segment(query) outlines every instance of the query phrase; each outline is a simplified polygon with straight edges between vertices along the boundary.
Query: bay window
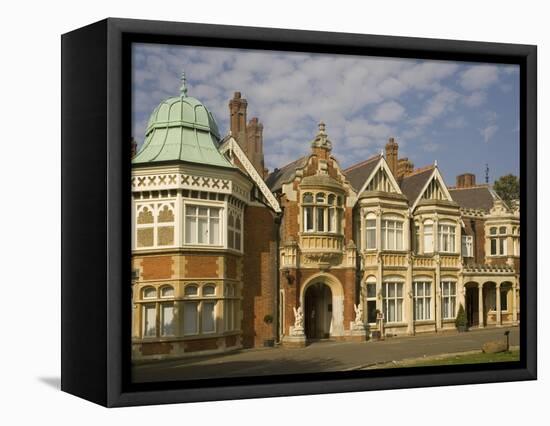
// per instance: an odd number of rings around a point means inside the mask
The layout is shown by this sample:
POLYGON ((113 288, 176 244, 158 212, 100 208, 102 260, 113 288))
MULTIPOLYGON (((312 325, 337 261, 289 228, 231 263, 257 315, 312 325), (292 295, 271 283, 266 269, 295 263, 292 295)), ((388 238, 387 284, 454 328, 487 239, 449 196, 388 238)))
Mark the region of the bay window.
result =
POLYGON ((366 250, 376 249, 376 218, 374 214, 368 214, 365 221, 365 228, 366 236, 365 234, 366 246, 366 250))
POLYGON ((341 199, 333 194, 328 194, 321 192, 315 194, 308 192, 302 196, 303 226, 302 226, 303 232, 319 232, 340 233, 341 209, 341 199))
POLYGON ((384 282, 382 286, 383 308, 384 317, 386 322, 399 322, 403 321, 403 283, 393 282, 384 282))
POLYGON ((442 319, 454 319, 456 314, 456 283, 451 281, 441 281, 441 292, 442 314, 442 319))
POLYGON ((433 223, 434 222, 428 221, 424 223, 424 253, 433 253, 434 249, 433 223))
POLYGON ((228 247, 241 251, 242 224, 241 214, 233 211, 228 212, 228 247))
POLYGON ((431 319, 431 283, 424 281, 416 281, 413 283, 414 295, 414 320, 427 320, 431 319))
POLYGON ((506 226, 498 227, 491 227, 489 231, 490 243, 490 254, 493 256, 507 256, 507 247, 506 226))
POLYGON ((455 251, 455 224, 448 224, 442 223, 444 224, 439 224, 438 228, 439 238, 439 252, 454 253, 455 251))
POLYGON ((170 286, 164 286, 160 288, 160 298, 155 287, 147 287, 142 290, 142 299, 151 301, 142 305, 142 335, 144 338, 174 336, 176 333, 175 326, 174 303, 174 289, 170 286), (161 299, 173 299, 170 301, 165 301, 161 299))
POLYGON ((187 204, 185 207, 185 244, 221 245, 221 208, 202 205, 191 205, 187 204))
POLYGON ((216 321, 216 308, 217 302, 215 298, 217 291, 216 285, 212 283, 208 283, 201 286, 199 295, 199 285, 195 284, 188 284, 184 290, 184 300, 182 304, 183 310, 183 335, 191 335, 213 333, 217 332, 216 321))
POLYGON ((403 223, 401 220, 393 219, 382 219, 382 250, 403 250, 403 223))

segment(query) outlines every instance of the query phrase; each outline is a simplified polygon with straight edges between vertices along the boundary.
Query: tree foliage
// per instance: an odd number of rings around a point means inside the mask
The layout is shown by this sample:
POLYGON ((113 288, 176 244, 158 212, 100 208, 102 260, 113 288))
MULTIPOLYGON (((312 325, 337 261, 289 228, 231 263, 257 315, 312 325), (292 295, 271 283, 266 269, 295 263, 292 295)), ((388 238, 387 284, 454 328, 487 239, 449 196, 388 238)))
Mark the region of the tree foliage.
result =
POLYGON ((496 180, 493 186, 496 193, 510 206, 513 200, 519 200, 519 180, 516 175, 510 174, 507 175, 503 176, 496 180))

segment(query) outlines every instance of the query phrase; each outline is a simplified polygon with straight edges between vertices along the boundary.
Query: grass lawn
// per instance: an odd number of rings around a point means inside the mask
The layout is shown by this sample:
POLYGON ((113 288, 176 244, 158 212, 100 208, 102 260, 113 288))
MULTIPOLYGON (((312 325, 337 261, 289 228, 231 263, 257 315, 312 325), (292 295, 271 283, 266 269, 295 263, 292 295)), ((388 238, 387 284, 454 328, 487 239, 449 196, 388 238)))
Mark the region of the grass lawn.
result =
POLYGON ((472 364, 498 362, 517 361, 520 359, 519 350, 514 350, 510 351, 493 354, 477 353, 459 354, 447 356, 442 356, 398 361, 376 365, 370 368, 390 368, 409 367, 424 366, 447 365, 472 364))

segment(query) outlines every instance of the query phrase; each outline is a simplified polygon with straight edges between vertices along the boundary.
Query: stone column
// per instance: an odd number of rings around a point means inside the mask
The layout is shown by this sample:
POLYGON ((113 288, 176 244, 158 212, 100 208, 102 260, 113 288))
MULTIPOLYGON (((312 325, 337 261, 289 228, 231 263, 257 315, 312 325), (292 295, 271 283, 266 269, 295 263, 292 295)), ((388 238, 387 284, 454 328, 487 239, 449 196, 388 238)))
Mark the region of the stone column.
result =
POLYGON ((441 281, 440 260, 439 253, 435 255, 436 268, 435 272, 434 293, 434 313, 436 324, 436 330, 440 330, 443 325, 442 319, 441 290, 441 281))
POLYGON ((363 209, 361 209, 360 212, 360 227, 359 225, 360 233, 360 251, 362 252, 366 250, 366 231, 365 227, 366 215, 363 209))
POLYGON ((500 287, 501 283, 497 283, 495 286, 496 296, 496 326, 499 327, 502 325, 501 304, 501 296, 500 287))
POLYGON ((514 280, 512 288, 512 317, 513 325, 517 325, 518 321, 517 320, 517 282, 514 280))
POLYGON ((478 314, 479 318, 478 323, 479 321, 478 327, 480 328, 484 328, 485 324, 484 323, 484 314, 483 309, 484 305, 483 296, 483 285, 482 283, 478 283, 478 314))
POLYGON ((405 289, 406 310, 407 322, 407 334, 414 335, 414 310, 413 287, 412 283, 413 279, 413 259, 410 251, 407 257, 408 262, 406 278, 405 289))
POLYGON ((381 218, 382 212, 380 208, 378 208, 375 213, 376 215, 376 246, 378 253, 382 248, 381 227, 381 218))

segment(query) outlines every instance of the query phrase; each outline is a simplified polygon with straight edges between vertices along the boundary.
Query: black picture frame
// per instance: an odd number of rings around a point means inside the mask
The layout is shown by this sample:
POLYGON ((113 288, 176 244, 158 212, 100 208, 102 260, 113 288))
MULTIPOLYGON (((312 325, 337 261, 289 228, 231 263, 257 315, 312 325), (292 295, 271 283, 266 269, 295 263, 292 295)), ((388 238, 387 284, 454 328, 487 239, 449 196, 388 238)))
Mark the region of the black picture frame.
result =
POLYGON ((185 402, 437 386, 527 380, 537 378, 537 194, 537 46, 525 45, 398 37, 168 22, 120 19, 110 18, 62 35, 62 368, 61 387, 64 391, 108 407, 185 402), (130 380, 130 203, 130 144, 125 142, 130 140, 130 45, 139 42, 363 55, 516 64, 520 65, 520 153, 522 280, 520 306, 522 314, 520 326, 521 355, 519 362, 475 365, 406 368, 394 370, 357 371, 194 381, 132 384, 130 380))

